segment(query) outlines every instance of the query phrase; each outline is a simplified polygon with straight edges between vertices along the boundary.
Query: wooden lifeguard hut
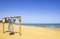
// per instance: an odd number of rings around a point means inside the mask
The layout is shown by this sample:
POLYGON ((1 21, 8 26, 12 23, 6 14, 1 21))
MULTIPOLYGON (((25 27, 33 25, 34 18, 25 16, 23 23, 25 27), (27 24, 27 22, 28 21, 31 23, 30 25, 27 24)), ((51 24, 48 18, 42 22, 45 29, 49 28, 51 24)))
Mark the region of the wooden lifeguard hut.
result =
MULTIPOLYGON (((19 35, 21 35, 21 16, 14 16, 12 17, 6 17, 2 18, 3 28, 3 33, 5 33, 4 26, 5 28, 6 19, 11 18, 17 18, 19 21, 19 35)), ((8 23, 9 23, 9 22, 8 21, 8 23)))

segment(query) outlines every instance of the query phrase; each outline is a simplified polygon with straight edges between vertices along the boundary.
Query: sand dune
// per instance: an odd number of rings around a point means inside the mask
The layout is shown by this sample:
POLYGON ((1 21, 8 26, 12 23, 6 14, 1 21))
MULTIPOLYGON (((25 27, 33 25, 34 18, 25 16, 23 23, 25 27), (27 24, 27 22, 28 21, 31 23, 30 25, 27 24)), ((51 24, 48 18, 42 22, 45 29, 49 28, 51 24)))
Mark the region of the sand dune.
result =
MULTIPOLYGON (((14 35, 9 35, 9 32, 3 33, 2 28, 3 30, 2 25, 2 23, 0 23, 0 39, 60 39, 60 29, 56 28, 52 28, 40 27, 28 26, 22 25, 21 32, 22 30, 22 36, 19 35, 19 33, 15 33, 14 35)), ((14 32, 19 32, 19 26, 14 24, 14 32)), ((5 31, 9 30, 7 29, 8 25, 9 24, 5 24, 5 31)))

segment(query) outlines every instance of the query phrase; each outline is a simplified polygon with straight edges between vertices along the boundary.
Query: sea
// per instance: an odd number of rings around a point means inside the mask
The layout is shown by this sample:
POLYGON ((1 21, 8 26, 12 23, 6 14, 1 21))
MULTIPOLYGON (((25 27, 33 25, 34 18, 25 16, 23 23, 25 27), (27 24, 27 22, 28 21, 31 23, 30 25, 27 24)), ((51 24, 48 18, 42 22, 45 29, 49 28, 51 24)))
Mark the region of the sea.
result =
MULTIPOLYGON (((60 23, 22 23, 22 25, 32 26, 41 27, 47 27, 56 28, 60 28, 60 23)), ((17 24, 17 23, 16 22, 16 24, 17 24)))

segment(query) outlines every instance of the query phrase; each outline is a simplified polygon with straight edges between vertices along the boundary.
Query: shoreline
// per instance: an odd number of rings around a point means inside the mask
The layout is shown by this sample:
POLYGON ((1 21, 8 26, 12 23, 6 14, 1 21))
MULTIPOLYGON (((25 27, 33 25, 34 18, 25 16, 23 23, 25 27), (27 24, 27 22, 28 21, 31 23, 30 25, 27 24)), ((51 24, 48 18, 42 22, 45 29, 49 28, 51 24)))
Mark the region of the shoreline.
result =
MULTIPOLYGON (((43 26, 31 25, 26 25, 20 24, 24 26, 29 26, 40 27, 51 28, 56 28, 60 29, 60 27, 50 26, 43 26)), ((20 25, 18 24, 14 23, 16 24, 13 25, 20 25)), ((8 24, 7 22, 6 24, 8 24)), ((2 23, 1 22, 1 24, 2 24, 2 23)))

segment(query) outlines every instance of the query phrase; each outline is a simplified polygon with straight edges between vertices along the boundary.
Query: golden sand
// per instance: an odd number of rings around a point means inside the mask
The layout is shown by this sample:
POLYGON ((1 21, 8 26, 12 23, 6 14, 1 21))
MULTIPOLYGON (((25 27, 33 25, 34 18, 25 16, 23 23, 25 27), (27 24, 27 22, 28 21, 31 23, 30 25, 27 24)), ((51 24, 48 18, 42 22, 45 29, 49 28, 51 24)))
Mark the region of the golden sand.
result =
MULTIPOLYGON (((28 26, 22 25, 22 30, 21 28, 22 32, 22 36, 19 35, 19 33, 15 33, 14 35, 9 35, 9 32, 3 33, 2 29, 3 29, 2 25, 4 24, 0 23, 0 39, 60 39, 60 29, 56 28, 52 28, 40 27, 28 26)), ((14 24, 14 32, 19 32, 19 26, 14 24)), ((9 30, 7 29, 8 25, 9 24, 5 24, 5 31, 9 30)))

